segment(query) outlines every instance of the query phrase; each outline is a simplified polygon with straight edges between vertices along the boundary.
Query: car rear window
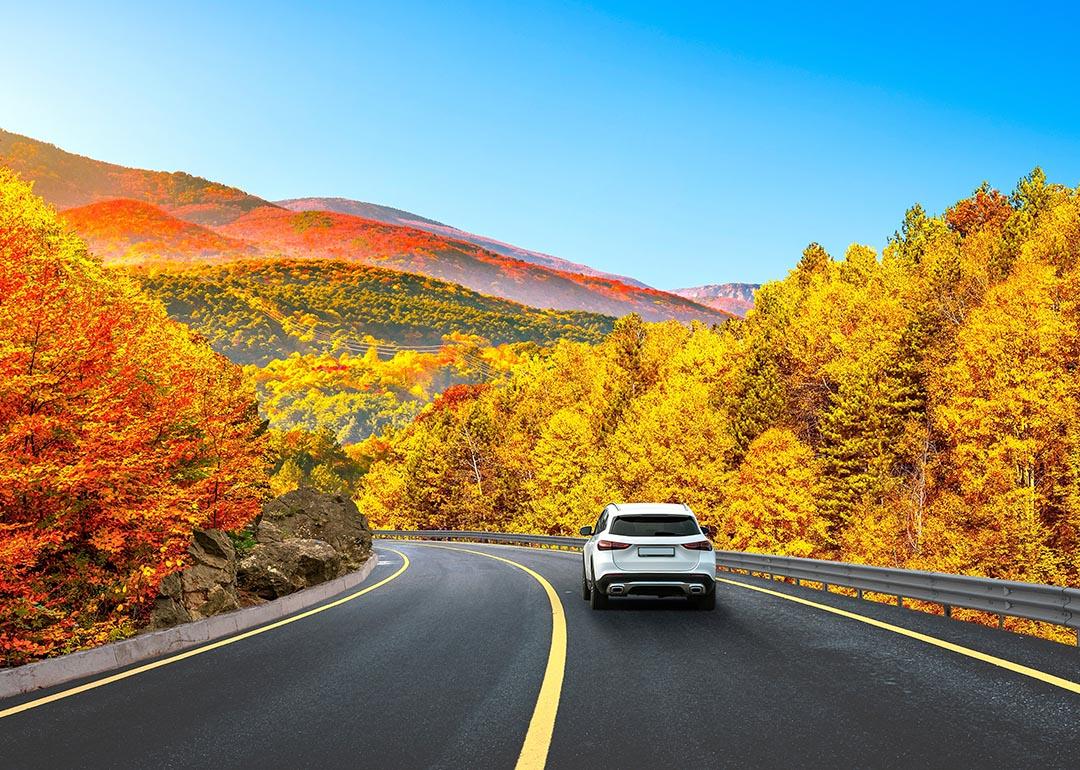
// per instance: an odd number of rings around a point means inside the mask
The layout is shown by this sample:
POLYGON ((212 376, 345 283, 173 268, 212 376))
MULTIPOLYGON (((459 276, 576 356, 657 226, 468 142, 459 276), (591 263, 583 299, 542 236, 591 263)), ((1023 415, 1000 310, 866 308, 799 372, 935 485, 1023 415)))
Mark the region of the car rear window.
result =
POLYGON ((626 515, 617 517, 611 527, 611 534, 618 535, 643 537, 662 536, 684 536, 700 534, 700 530, 692 516, 655 515, 626 515))

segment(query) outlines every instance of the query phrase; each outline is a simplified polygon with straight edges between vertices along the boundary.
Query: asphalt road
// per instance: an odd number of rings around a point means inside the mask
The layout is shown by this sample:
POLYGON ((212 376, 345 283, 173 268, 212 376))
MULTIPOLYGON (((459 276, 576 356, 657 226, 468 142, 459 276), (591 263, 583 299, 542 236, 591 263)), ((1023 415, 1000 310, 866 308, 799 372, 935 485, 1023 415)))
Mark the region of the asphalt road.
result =
MULTIPOLYGON (((520 568, 464 550, 492 553, 532 569, 553 585, 561 600, 567 631, 565 671, 547 758, 548 768, 813 767, 1077 767, 1080 763, 1080 695, 1037 679, 848 618, 735 585, 719 584, 716 612, 689 611, 681 600, 626 599, 596 613, 581 599, 579 554, 482 545, 443 546, 382 542, 371 584, 392 575, 407 554, 411 565, 395 579, 356 599, 262 634, 0 719, 0 768, 114 767, 310 767, 327 768, 514 767, 533 716, 552 645, 552 609, 542 584, 520 568)), ((1080 649, 908 611, 747 578, 737 579, 879 619, 1071 680, 1080 682, 1080 649)), ((0 710, 49 694, 41 691, 0 703, 0 710)))

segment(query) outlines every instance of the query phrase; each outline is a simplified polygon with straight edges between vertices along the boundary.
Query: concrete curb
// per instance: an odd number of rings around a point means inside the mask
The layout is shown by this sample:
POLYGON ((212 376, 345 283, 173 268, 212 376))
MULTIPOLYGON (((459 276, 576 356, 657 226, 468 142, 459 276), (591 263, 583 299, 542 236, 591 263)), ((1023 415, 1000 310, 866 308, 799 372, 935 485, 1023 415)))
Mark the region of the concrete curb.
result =
POLYGON ((121 668, 166 654, 180 651, 282 618, 314 605, 359 585, 368 577, 378 563, 378 556, 374 551, 359 570, 328 582, 255 606, 158 631, 150 632, 99 647, 27 664, 11 669, 0 669, 0 699, 21 694, 121 668))

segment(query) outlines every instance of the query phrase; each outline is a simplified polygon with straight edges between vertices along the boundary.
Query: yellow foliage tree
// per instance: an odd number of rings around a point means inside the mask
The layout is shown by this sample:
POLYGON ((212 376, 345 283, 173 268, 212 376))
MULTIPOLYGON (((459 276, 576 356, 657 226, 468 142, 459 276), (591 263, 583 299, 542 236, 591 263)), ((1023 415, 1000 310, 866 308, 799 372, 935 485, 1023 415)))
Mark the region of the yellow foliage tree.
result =
POLYGON ((723 535, 732 549, 808 557, 819 550, 826 537, 825 521, 820 517, 816 500, 819 480, 817 465, 812 449, 800 441, 790 430, 773 428, 766 431, 753 442, 739 467, 726 478, 724 501, 723 535))

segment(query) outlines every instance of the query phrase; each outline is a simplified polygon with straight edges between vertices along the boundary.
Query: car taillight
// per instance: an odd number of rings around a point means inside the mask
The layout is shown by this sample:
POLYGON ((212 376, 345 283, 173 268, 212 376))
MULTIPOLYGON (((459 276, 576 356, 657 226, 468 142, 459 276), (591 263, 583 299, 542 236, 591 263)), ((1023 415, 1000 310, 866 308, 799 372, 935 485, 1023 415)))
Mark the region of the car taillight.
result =
POLYGON ((631 544, 607 540, 600 540, 597 544, 598 550, 620 550, 629 548, 631 544))
POLYGON ((707 540, 702 540, 683 544, 682 544, 684 548, 692 550, 709 551, 713 550, 712 544, 707 540))

